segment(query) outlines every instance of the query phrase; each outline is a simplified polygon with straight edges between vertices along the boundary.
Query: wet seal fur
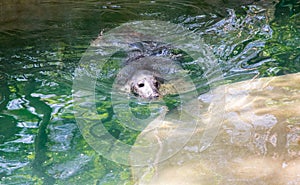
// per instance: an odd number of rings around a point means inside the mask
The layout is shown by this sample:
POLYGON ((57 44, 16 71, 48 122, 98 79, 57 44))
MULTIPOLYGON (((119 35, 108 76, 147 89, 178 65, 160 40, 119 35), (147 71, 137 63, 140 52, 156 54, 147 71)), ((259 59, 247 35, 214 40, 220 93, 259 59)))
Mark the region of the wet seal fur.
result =
POLYGON ((149 100, 158 98, 162 96, 162 93, 160 92, 160 88, 167 80, 165 74, 170 71, 170 66, 173 65, 173 61, 171 59, 153 56, 148 57, 144 57, 131 62, 124 66, 117 76, 115 83, 121 91, 128 93, 132 93, 134 96, 149 100))
POLYGON ((154 74, 150 71, 146 70, 139 70, 133 75, 129 82, 131 91, 134 95, 144 98, 152 99, 153 98, 157 98, 160 96, 159 89, 161 85, 163 82, 162 78, 159 77, 154 74))
POLYGON ((175 73, 169 69, 174 68, 174 62, 179 56, 172 55, 171 50, 171 46, 167 44, 149 41, 144 41, 142 42, 134 43, 130 45, 131 50, 127 52, 127 58, 126 58, 122 69, 117 76, 116 81, 121 90, 126 92, 131 93, 137 97, 150 100, 155 99, 161 97, 160 88, 162 84, 166 81, 165 74, 175 73))

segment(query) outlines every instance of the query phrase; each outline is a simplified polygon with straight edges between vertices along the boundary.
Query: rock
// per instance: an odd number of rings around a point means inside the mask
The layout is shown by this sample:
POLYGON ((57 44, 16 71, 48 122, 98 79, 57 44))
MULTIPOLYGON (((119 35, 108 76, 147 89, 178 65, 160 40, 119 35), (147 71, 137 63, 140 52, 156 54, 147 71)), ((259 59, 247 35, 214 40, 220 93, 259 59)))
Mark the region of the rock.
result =
MULTIPOLYGON (((171 120, 163 120, 159 126, 154 122, 150 123, 146 129, 138 137, 131 153, 133 179, 136 184, 171 185, 227 184, 300 184, 300 72, 283 76, 264 78, 240 82, 221 86, 215 89, 209 94, 201 95, 198 100, 201 109, 208 107, 206 113, 198 115, 199 121, 196 129, 175 130, 179 123, 171 120), (139 146, 150 143, 153 147, 153 154, 145 153, 139 146), (190 138, 186 144, 178 149, 176 138, 185 137, 190 138), (149 162, 146 166, 140 162, 150 155, 149 162), (164 155, 168 152, 174 150, 174 155, 164 155)), ((192 117, 197 118, 192 110, 182 121, 190 122, 192 117)), ((190 102, 191 106, 196 102, 190 102)))

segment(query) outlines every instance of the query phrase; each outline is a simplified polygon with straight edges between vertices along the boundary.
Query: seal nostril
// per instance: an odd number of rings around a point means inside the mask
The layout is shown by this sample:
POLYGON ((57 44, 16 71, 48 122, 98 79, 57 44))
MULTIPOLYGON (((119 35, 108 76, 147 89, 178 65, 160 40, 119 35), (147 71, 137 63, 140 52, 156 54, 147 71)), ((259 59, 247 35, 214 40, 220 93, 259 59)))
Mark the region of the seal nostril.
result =
POLYGON ((153 96, 154 98, 158 98, 159 96, 159 94, 154 94, 153 96))

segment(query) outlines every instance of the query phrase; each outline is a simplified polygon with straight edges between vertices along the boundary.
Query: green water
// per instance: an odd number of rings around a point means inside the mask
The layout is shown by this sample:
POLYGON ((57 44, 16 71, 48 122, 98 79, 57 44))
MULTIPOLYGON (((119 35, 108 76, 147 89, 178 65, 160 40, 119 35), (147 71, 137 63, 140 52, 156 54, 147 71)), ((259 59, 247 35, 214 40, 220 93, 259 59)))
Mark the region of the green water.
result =
MULTIPOLYGON (((296 1, 283 1, 278 2, 268 1, 245 2, 237 1, 170 1, 121 1, 117 2, 103 1, 39 1, 33 0, 23 1, 19 0, 7 1, 1 0, 0 5, 0 144, 0 184, 130 184, 131 173, 129 167, 112 162, 101 156, 86 142, 78 128, 75 120, 73 107, 72 90, 74 71, 77 67, 82 56, 90 44, 92 40, 96 39, 101 30, 106 32, 126 22, 142 20, 156 20, 167 21, 181 25, 193 32, 200 35, 215 54, 221 67, 225 82, 229 83, 258 77, 283 75, 290 73, 300 72, 300 3, 296 1)), ((111 124, 110 119, 113 113, 109 104, 98 101, 97 111, 103 116, 104 123, 112 135, 129 143, 133 143, 135 138, 138 133, 125 130, 118 124, 111 124)), ((176 98, 168 97, 167 103, 171 106, 176 106, 176 98)), ((134 111, 142 116, 148 112, 142 109, 134 111)))

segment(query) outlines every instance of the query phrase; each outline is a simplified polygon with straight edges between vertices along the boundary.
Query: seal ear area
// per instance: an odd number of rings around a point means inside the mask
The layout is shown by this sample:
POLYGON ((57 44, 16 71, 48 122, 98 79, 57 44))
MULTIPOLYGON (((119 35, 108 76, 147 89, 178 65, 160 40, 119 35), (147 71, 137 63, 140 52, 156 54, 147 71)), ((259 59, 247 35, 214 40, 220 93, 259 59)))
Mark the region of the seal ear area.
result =
POLYGON ((158 86, 159 88, 160 84, 163 84, 165 81, 165 79, 159 76, 154 76, 155 79, 158 83, 159 84, 158 86))

